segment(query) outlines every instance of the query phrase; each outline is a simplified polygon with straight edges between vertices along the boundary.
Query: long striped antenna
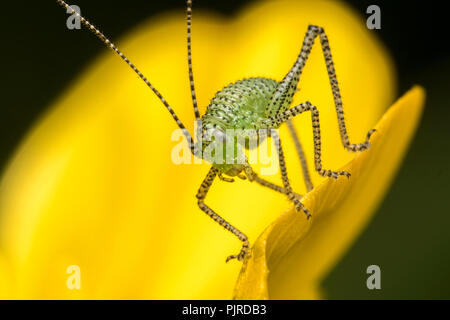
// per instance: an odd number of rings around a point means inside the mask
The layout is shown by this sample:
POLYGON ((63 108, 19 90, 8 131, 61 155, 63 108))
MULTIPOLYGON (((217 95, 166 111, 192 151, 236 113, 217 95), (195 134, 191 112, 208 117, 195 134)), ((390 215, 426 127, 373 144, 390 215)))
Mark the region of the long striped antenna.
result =
POLYGON ((189 77, 191 93, 191 94, 196 121, 200 119, 200 114, 198 109, 196 95, 195 90, 193 73, 192 66, 191 42, 191 31, 192 9, 192 0, 188 0, 186 1, 187 5, 187 43, 188 57, 189 77))
POLYGON ((86 27, 92 32, 105 44, 119 55, 129 66, 146 84, 155 94, 168 110, 180 129, 182 130, 189 144, 191 150, 194 154, 194 143, 192 137, 186 128, 180 120, 172 108, 165 99, 159 92, 148 80, 128 59, 109 39, 92 24, 77 12, 64 1, 62 0, 57 0, 55 1, 67 10, 67 11, 71 10, 71 15, 75 14, 86 27))

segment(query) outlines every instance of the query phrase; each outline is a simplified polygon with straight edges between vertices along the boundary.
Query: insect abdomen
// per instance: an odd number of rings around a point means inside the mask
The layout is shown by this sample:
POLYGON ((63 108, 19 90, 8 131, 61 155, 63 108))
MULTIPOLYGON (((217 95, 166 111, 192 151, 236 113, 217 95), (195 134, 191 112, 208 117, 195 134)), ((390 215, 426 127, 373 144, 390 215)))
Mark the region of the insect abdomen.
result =
POLYGON ((258 129, 261 123, 265 118, 265 112, 271 97, 279 83, 274 80, 266 78, 250 78, 248 79, 240 80, 225 87, 215 95, 202 118, 202 123, 203 129, 209 129, 214 127, 218 127, 223 130, 230 129, 258 129))

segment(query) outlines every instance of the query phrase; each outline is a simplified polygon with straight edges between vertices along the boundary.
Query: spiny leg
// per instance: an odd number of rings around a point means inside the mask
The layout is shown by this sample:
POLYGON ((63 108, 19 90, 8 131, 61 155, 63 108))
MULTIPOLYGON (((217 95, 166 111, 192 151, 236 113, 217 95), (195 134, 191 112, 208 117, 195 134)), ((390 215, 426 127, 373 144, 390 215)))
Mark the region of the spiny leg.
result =
POLYGON ((262 186, 263 186, 278 192, 283 194, 287 194, 288 192, 286 189, 280 186, 266 180, 256 175, 253 180, 262 186))
POLYGON ((301 144, 298 135, 292 122, 292 120, 287 120, 286 123, 288 127, 290 133, 293 139, 296 149, 301 165, 305 184, 308 192, 313 189, 313 186, 308 168, 306 158, 301 144))
POLYGON ((366 141, 360 144, 351 144, 349 140, 345 122, 344 117, 343 107, 342 100, 335 70, 330 47, 329 42, 327 36, 322 28, 315 26, 309 26, 312 28, 316 28, 320 35, 320 40, 330 82, 334 100, 342 143, 346 149, 353 152, 366 150, 371 146, 369 141, 370 137, 375 131, 375 129, 370 130, 367 134, 366 141))
POLYGON ((280 139, 276 131, 272 129, 271 135, 274 140, 275 146, 277 150, 279 158, 279 162, 281 173, 284 188, 289 199, 289 200, 293 202, 297 211, 302 210, 306 215, 308 219, 312 216, 307 209, 303 205, 297 197, 293 191, 288 178, 284 155, 283 152, 280 139))
MULTIPOLYGON (((288 191, 284 188, 278 185, 266 180, 262 178, 255 172, 253 170, 250 166, 251 165, 247 165, 245 169, 246 174, 249 176, 249 181, 254 181, 263 186, 280 193, 287 195, 288 191)), ((294 195, 299 199, 303 198, 302 197, 301 195, 294 192, 294 195)))
POLYGON ((352 151, 362 151, 370 147, 369 138, 375 130, 370 130, 367 135, 366 142, 359 144, 351 144, 349 140, 345 122, 342 101, 336 75, 328 39, 323 28, 313 25, 309 25, 308 29, 305 36, 302 48, 293 66, 280 83, 272 97, 267 110, 267 117, 272 118, 289 109, 292 98, 296 90, 298 82, 304 67, 309 56, 316 37, 320 35, 320 40, 333 95, 342 143, 347 150, 352 151))
POLYGON ((225 220, 216 213, 203 202, 211 186, 214 179, 218 175, 219 171, 212 166, 206 177, 203 181, 200 187, 196 196, 198 200, 198 205, 200 209, 204 212, 211 218, 218 223, 227 230, 233 233, 243 244, 241 251, 236 255, 231 255, 227 257, 226 262, 232 259, 243 260, 249 249, 249 242, 247 236, 240 231, 225 220))
POLYGON ((317 108, 309 102, 306 102, 289 109, 273 118, 274 119, 269 119, 268 124, 269 126, 278 127, 282 123, 292 118, 297 115, 307 111, 311 112, 312 125, 313 129, 314 149, 315 169, 320 175, 328 177, 332 177, 336 179, 341 175, 345 176, 350 177, 349 173, 345 171, 341 171, 335 172, 330 170, 326 170, 322 168, 321 156, 321 139, 319 117, 319 112, 317 108))

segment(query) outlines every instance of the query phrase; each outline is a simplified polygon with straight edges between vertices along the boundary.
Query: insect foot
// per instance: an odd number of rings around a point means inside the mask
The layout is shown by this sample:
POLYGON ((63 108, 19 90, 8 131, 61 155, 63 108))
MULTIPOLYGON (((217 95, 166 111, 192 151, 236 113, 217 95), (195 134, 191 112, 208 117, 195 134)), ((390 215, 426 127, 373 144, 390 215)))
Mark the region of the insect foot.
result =
POLYGON ((363 151, 369 149, 371 145, 369 140, 372 135, 376 130, 377 129, 373 129, 369 131, 366 138, 366 142, 365 142, 361 144, 350 144, 347 149, 349 150, 347 151, 354 152, 363 151))
POLYGON ((232 178, 226 177, 221 174, 223 173, 219 173, 218 176, 221 181, 229 182, 230 183, 234 182, 234 179, 232 178))
POLYGON ((307 219, 311 218, 311 214, 310 213, 304 206, 300 201, 301 195, 299 198, 299 195, 295 193, 292 193, 288 195, 290 201, 291 200, 294 204, 297 212, 299 212, 303 211, 306 215, 307 219))
POLYGON ((226 262, 227 262, 233 259, 238 259, 236 260, 241 261, 244 259, 248 252, 250 247, 250 244, 248 240, 247 240, 243 243, 241 251, 236 255, 231 255, 226 258, 226 262))
POLYGON ((328 170, 320 170, 319 173, 322 176, 327 177, 331 177, 335 179, 335 180, 339 178, 339 176, 345 176, 348 178, 350 178, 351 174, 346 171, 340 171, 336 172, 328 170))

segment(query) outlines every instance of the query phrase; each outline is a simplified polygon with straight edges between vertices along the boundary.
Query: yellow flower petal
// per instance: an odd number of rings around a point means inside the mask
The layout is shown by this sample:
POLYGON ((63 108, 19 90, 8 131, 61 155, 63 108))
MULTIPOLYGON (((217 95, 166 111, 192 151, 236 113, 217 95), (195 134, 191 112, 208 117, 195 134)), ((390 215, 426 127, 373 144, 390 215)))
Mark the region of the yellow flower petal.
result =
MULTIPOLYGON (((241 265, 235 262, 224 264, 225 257, 240 250, 240 242, 216 225, 197 208, 195 194, 208 169, 207 165, 175 165, 171 160, 171 151, 177 142, 171 141, 171 135, 176 126, 160 102, 119 58, 108 51, 85 72, 53 106, 30 133, 16 153, 0 183, 0 248, 10 284, 7 296, 18 298, 86 298, 215 299, 230 298, 241 265), (66 285, 68 265, 79 265, 81 272, 81 290, 69 290, 66 285)), ((341 3, 329 1, 258 1, 230 22, 193 10, 193 58, 198 100, 203 112, 214 92, 230 82, 250 76, 264 76, 281 80, 298 55, 308 23, 320 24, 327 31, 342 92, 351 141, 361 142, 392 100, 395 86, 392 63, 381 45, 365 27, 365 23, 341 3)), ((187 72, 184 14, 166 15, 139 27, 118 45, 167 99, 192 133, 193 117, 187 72)), ((214 184, 206 200, 209 205, 249 236, 251 241, 290 204, 283 196, 244 181, 229 184, 218 181, 214 184)), ((336 169, 353 158, 341 146, 331 92, 320 45, 316 44, 306 65, 294 103, 308 100, 319 107, 323 136, 323 162, 327 168, 336 169)), ((296 191, 303 192, 301 172, 293 143, 286 139, 285 146, 290 176, 296 191)), ((295 118, 311 167, 313 150, 311 123, 308 116, 295 118)), ((317 184, 322 179, 314 174, 313 179, 317 184)), ((277 173, 270 180, 281 181, 277 173)), ((281 129, 281 137, 287 136, 286 129, 281 129)))
POLYGON ((350 180, 342 179, 335 181, 328 179, 308 193, 302 201, 314 214, 311 220, 305 220, 303 216, 292 209, 281 215, 263 232, 254 245, 251 258, 244 264, 235 289, 235 299, 312 299, 323 297, 320 293, 320 282, 366 225, 374 212, 375 207, 386 191, 409 145, 419 121, 424 103, 425 93, 421 87, 414 87, 394 104, 386 113, 376 126, 376 131, 371 140, 372 145, 369 150, 359 154, 343 168, 352 174, 350 180))

